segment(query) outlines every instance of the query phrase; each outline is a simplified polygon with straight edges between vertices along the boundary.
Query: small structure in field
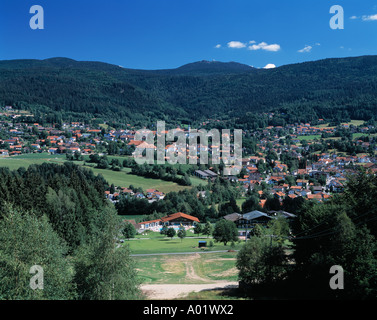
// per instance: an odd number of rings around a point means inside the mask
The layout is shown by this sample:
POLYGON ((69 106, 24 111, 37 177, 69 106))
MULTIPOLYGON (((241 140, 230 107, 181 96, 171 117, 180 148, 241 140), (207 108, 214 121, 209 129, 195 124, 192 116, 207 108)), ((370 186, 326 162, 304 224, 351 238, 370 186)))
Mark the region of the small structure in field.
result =
POLYGON ((203 248, 207 247, 207 242, 205 241, 199 241, 198 243, 198 247, 201 248, 203 248))

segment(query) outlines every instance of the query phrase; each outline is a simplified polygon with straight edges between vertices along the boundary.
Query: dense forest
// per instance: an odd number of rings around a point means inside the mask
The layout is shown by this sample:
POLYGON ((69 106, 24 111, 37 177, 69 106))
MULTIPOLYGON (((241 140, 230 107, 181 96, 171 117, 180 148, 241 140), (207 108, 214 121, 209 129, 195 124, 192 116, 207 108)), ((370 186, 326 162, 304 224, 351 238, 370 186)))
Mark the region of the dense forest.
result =
POLYGON ((252 128, 259 125, 265 125, 268 120, 259 113, 275 112, 274 124, 281 125, 287 122, 305 121, 315 121, 321 118, 331 121, 342 119, 375 119, 377 104, 377 56, 363 56, 361 57, 331 59, 288 65, 273 69, 257 69, 240 64, 203 61, 186 65, 176 69, 151 71, 126 69, 121 67, 98 62, 80 62, 63 58, 58 58, 43 60, 17 60, 0 62, 0 104, 31 110, 38 117, 47 117, 51 121, 57 121, 68 118, 77 119, 105 118, 115 119, 138 126, 154 126, 156 120, 164 120, 173 124, 182 123, 197 124, 206 119, 218 119, 231 122, 235 127, 252 128))
POLYGON ((129 255, 128 247, 116 248, 116 240, 122 227, 113 206, 104 198, 104 191, 107 184, 100 176, 96 176, 90 171, 68 162, 63 165, 50 164, 36 165, 14 171, 0 167, 0 300, 19 299, 65 300, 69 299, 90 300, 137 299, 140 295, 134 265, 129 255), (29 270, 36 265, 44 269, 44 290, 32 290, 29 284, 31 276, 29 270))

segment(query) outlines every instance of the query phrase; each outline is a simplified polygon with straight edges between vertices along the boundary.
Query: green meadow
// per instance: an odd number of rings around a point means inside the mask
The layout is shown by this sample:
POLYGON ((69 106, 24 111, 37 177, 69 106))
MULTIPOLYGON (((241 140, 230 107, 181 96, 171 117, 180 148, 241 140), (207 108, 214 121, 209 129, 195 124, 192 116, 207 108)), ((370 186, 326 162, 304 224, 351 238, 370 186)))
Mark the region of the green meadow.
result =
POLYGON ((143 284, 177 284, 212 283, 215 281, 237 281, 238 277, 238 271, 236 267, 236 252, 225 252, 223 253, 215 253, 180 255, 143 256, 134 257, 139 278, 143 284))
MULTIPOLYGON (((101 174, 109 183, 119 187, 128 187, 132 185, 136 187, 140 187, 144 190, 153 188, 165 193, 184 190, 190 188, 190 187, 178 185, 178 184, 170 181, 166 181, 159 179, 153 179, 135 175, 131 174, 131 169, 127 168, 123 168, 122 171, 114 171, 107 169, 102 169, 92 168, 88 167, 96 174, 101 174)), ((190 177, 193 186, 198 186, 199 184, 204 182, 198 178, 194 177, 190 177)))
POLYGON ((41 164, 45 162, 50 162, 61 163, 67 160, 65 155, 53 155, 46 153, 34 153, 32 154, 24 154, 19 156, 7 157, 0 157, 0 167, 7 167, 11 170, 16 170, 21 167, 27 168, 33 164, 41 164))
MULTIPOLYGON (((360 126, 364 124, 366 122, 363 120, 352 120, 349 122, 344 122, 341 124, 346 124, 356 126, 360 126)), ((329 126, 329 123, 326 123, 318 125, 315 127, 324 128, 336 128, 333 126, 329 126)))
POLYGON ((149 232, 143 235, 137 235, 135 239, 125 240, 124 245, 128 245, 132 254, 172 253, 193 252, 228 250, 236 250, 240 249, 244 242, 235 242, 233 248, 230 242, 226 246, 222 243, 215 242, 215 240, 210 237, 208 238, 202 235, 198 237, 190 232, 187 233, 187 237, 183 239, 178 238, 177 236, 172 239, 160 234, 157 232, 149 232), (198 241, 207 241, 207 245, 206 249, 198 248, 198 241), (209 247, 211 241, 213 246, 209 247))
MULTIPOLYGON (((176 183, 159 179, 153 179, 130 174, 131 170, 130 168, 124 168, 120 171, 114 171, 107 169, 99 169, 94 167, 94 164, 90 164, 79 161, 73 161, 78 165, 91 169, 96 175, 101 174, 109 183, 119 187, 128 187, 132 185, 136 187, 140 187, 144 190, 153 188, 165 193, 183 190, 190 188, 186 186, 181 186, 176 183)), ((7 167, 11 170, 16 170, 21 167, 27 168, 33 164, 41 164, 45 162, 54 163, 58 163, 60 164, 66 161, 66 155, 53 155, 46 153, 35 153, 31 154, 26 154, 18 156, 0 158, 0 167, 7 167)), ((201 184, 206 184, 206 181, 196 177, 190 177, 193 186, 198 186, 201 184)), ((108 157, 110 161, 113 158, 123 158, 114 156, 112 157, 108 157)))

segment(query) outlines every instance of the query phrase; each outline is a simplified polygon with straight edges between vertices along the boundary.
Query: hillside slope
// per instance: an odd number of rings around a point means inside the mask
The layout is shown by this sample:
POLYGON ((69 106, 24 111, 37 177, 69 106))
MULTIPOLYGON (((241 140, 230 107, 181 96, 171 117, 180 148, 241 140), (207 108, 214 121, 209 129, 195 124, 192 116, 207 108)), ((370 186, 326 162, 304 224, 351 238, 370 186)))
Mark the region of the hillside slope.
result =
POLYGON ((216 117, 226 119, 237 119, 239 123, 247 122, 252 113, 278 111, 289 116, 291 120, 308 120, 319 117, 331 120, 341 117, 350 117, 356 119, 368 119, 377 114, 377 56, 358 57, 331 59, 288 65, 273 69, 257 69, 233 62, 228 63, 201 61, 170 70, 134 70, 99 62, 81 62, 64 58, 56 58, 44 60, 22 60, 0 61, 0 105, 12 105, 19 108, 66 113, 84 113, 97 116, 108 116, 140 123, 147 119, 175 120, 192 121, 216 117))

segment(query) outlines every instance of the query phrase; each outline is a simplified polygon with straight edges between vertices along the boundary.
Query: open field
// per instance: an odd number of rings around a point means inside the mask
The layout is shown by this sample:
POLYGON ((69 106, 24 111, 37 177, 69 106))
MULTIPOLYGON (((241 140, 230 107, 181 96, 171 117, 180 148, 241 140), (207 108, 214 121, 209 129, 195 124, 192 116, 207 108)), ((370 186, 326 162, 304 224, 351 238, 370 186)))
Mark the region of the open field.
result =
POLYGON ((242 204, 246 201, 246 197, 244 198, 242 198, 236 199, 236 203, 239 208, 242 209, 242 204))
MULTIPOLYGON (((139 239, 144 239, 148 238, 153 239, 167 239, 165 236, 160 234, 160 233, 148 230, 144 232, 135 236, 134 240, 139 239)), ((196 234, 194 234, 193 229, 191 229, 186 231, 186 237, 198 237, 198 235, 196 234)), ((135 215, 136 218, 140 220, 142 218, 137 218, 137 215, 135 215)), ((121 216, 124 217, 129 217, 127 216, 121 216)), ((130 218, 125 218, 128 219, 130 218)))
MULTIPOLYGON (((128 187, 132 185, 136 187, 140 187, 144 190, 153 188, 165 193, 175 191, 179 191, 191 188, 192 187, 178 185, 178 184, 170 181, 166 181, 159 179, 153 179, 135 175, 130 174, 131 170, 130 168, 123 168, 122 171, 114 171, 106 169, 102 169, 92 168, 88 167, 96 174, 100 174, 111 184, 121 187, 128 187)), ((190 177, 193 185, 199 185, 198 183, 203 181, 198 181, 198 178, 190 177)))
POLYGON ((226 252, 222 253, 213 253, 181 255, 152 256, 134 257, 139 278, 142 282, 141 289, 148 299, 168 300, 175 299, 206 300, 205 299, 217 300, 230 299, 238 299, 243 297, 238 297, 238 270, 236 267, 236 259, 237 253, 233 252, 226 252))
POLYGON ((366 136, 371 136, 367 133, 356 133, 352 134, 352 139, 361 138, 359 137, 366 136))
MULTIPOLYGON (((121 187, 128 187, 132 185, 136 187, 140 187, 144 190, 153 188, 165 193, 192 188, 187 186, 182 186, 170 181, 166 181, 159 179, 152 179, 130 174, 131 169, 127 168, 123 168, 120 172, 110 170, 93 168, 94 165, 85 165, 85 166, 93 171, 96 175, 100 174, 111 184, 121 187)), ((56 163, 62 163, 67 160, 65 155, 53 155, 45 153, 35 153, 31 154, 26 154, 14 157, 8 157, 0 158, 0 167, 7 167, 11 170, 16 170, 21 167, 27 168, 32 164, 41 164, 45 162, 56 163)), ((197 186, 201 184, 206 184, 206 182, 196 177, 190 177, 193 186, 197 186)), ((84 162, 79 161, 74 161, 74 163, 84 166, 84 162)), ((123 157, 117 157, 109 157, 110 161, 113 158, 125 158, 123 157)))
POLYGON ((133 257, 135 261, 139 277, 143 284, 202 284, 215 283, 229 281, 237 281, 238 277, 238 271, 236 267, 236 252, 225 252, 223 253, 213 253, 199 254, 177 255, 145 256, 133 257))
POLYGON ((231 247, 231 243, 229 243, 225 246, 221 243, 217 243, 211 238, 206 238, 204 235, 199 238, 187 237, 181 240, 180 238, 176 237, 172 239, 156 233, 144 236, 144 239, 141 237, 130 240, 126 240, 124 244, 129 245, 132 254, 141 254, 164 253, 197 252, 202 252, 203 249, 198 249, 198 241, 207 241, 207 247, 204 251, 209 251, 228 250, 232 249, 236 250, 240 249, 243 243, 235 243, 234 249, 231 247), (213 247, 208 247, 211 240, 213 243, 213 247))
POLYGON ((34 154, 26 154, 14 157, 0 157, 0 167, 7 167, 11 170, 16 170, 21 167, 27 168, 33 164, 41 164, 45 162, 57 162, 62 163, 66 159, 65 155, 52 155, 45 153, 36 153, 34 154))
MULTIPOLYGON (((363 125, 366 122, 363 120, 352 120, 349 122, 344 122, 341 124, 346 124, 350 125, 359 126, 363 125)), ((324 128, 335 128, 335 126, 329 126, 329 123, 326 123, 318 125, 315 127, 324 128)))
POLYGON ((342 124, 347 124, 351 125, 351 124, 355 126, 360 126, 364 124, 366 122, 363 120, 351 120, 350 122, 344 123, 342 124))

